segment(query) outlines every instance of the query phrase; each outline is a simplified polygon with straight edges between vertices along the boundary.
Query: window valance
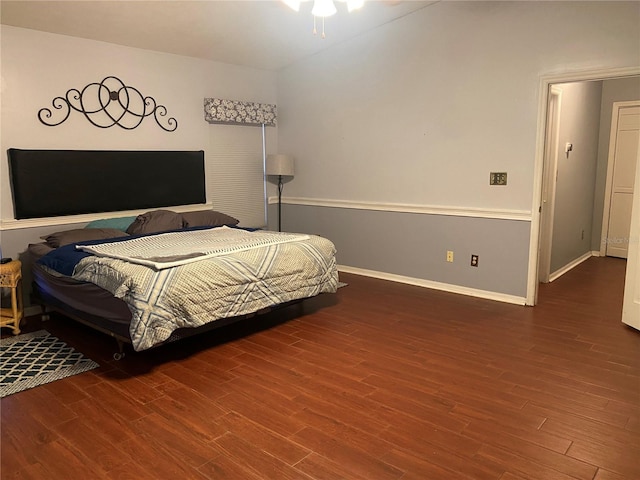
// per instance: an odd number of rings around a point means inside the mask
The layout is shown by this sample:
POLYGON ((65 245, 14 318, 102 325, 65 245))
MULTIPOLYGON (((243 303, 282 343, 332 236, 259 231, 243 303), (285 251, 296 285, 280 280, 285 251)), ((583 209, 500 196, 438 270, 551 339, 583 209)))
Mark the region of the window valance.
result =
POLYGON ((215 124, 256 125, 276 126, 276 105, 272 104, 267 104, 210 98, 204 98, 204 104, 205 120, 210 123, 215 124))

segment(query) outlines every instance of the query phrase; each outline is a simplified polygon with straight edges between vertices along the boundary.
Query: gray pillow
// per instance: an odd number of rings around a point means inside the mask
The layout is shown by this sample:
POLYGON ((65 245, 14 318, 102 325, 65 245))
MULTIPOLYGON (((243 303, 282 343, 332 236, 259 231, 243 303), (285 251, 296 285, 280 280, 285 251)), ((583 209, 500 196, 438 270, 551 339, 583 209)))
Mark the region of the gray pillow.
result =
POLYGON ((208 226, 213 227, 226 225, 229 226, 234 226, 238 224, 240 220, 220 212, 211 210, 204 210, 202 211, 195 211, 182 213, 183 223, 184 228, 189 227, 208 226))
POLYGON ((183 228, 183 220, 181 214, 167 210, 154 210, 137 216, 131 225, 126 230, 130 235, 147 234, 177 230, 183 228))
POLYGON ((52 234, 40 237, 45 241, 47 245, 53 248, 57 248, 66 245, 85 241, 109 239, 128 236, 127 234, 121 230, 110 228, 95 228, 87 229, 84 228, 80 229, 74 229, 52 233, 52 234))

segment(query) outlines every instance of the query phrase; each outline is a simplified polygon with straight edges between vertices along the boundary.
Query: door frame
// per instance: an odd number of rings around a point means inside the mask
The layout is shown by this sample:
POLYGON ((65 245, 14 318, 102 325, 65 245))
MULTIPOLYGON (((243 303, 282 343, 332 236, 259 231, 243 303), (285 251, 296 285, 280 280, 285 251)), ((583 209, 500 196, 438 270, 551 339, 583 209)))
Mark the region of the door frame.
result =
POLYGON ((558 160, 560 116, 561 109, 562 89, 554 85, 550 85, 549 100, 547 110, 547 121, 545 133, 545 146, 541 203, 540 250, 538 268, 538 280, 544 283, 550 282, 550 271, 555 203, 558 160))
POLYGON ((640 66, 620 68, 565 73, 556 75, 548 75, 540 77, 538 100, 538 112, 534 169, 533 195, 532 202, 532 215, 530 233, 528 271, 526 305, 533 305, 537 304, 538 288, 538 272, 541 218, 541 206, 545 144, 546 140, 547 112, 550 90, 551 85, 557 83, 568 83, 572 82, 606 80, 640 75, 640 66))
POLYGON ((614 161, 618 126, 619 112, 621 108, 638 106, 640 108, 640 101, 622 101, 613 103, 609 148, 607 160, 607 171, 605 191, 602 230, 602 235, 600 247, 600 256, 606 256, 606 239, 608 235, 612 188, 613 178, 614 161))

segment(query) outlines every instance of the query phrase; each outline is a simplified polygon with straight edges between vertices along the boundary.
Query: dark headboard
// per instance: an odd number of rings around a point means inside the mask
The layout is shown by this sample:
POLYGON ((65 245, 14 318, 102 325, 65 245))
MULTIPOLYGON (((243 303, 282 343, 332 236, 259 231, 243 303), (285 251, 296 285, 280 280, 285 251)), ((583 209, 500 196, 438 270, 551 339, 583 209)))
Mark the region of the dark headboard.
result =
POLYGON ((15 218, 22 219, 141 209, 206 203, 203 151, 99 151, 77 150, 31 150, 9 149, 8 154, 15 218))

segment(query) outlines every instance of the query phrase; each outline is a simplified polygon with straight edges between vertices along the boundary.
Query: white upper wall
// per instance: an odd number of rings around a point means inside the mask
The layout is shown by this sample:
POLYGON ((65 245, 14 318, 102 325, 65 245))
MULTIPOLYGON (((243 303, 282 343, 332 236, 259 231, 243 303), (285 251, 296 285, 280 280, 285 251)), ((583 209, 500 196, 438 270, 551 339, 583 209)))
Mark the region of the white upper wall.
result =
POLYGON ((278 75, 279 151, 293 154, 297 158, 295 179, 287 185, 286 196, 325 199, 521 210, 531 211, 540 77, 546 75, 640 65, 640 2, 441 2, 299 62, 278 75), (508 171, 508 187, 489 187, 489 171, 508 171))
MULTIPOLYGON (((0 211, 2 220, 14 219, 8 175, 7 148, 40 149, 92 149, 205 150, 205 158, 209 145, 210 126, 204 121, 203 102, 204 97, 213 97, 270 103, 275 103, 276 97, 275 73, 271 72, 115 45, 111 44, 2 25, 0 29, 1 41, 1 119, 0 150, 3 156, 0 165, 0 211), (167 117, 176 117, 178 124, 177 131, 169 133, 161 129, 151 117, 146 118, 137 129, 128 131, 116 126, 106 129, 98 128, 90 124, 81 113, 72 111, 67 121, 56 127, 45 126, 37 118, 38 111, 43 107, 51 108, 54 97, 64 96, 70 88, 81 89, 91 82, 98 82, 110 75, 120 78, 126 85, 135 87, 145 96, 150 96, 167 108, 167 117)), ((209 202, 215 198, 215 192, 208 192, 209 202)))

